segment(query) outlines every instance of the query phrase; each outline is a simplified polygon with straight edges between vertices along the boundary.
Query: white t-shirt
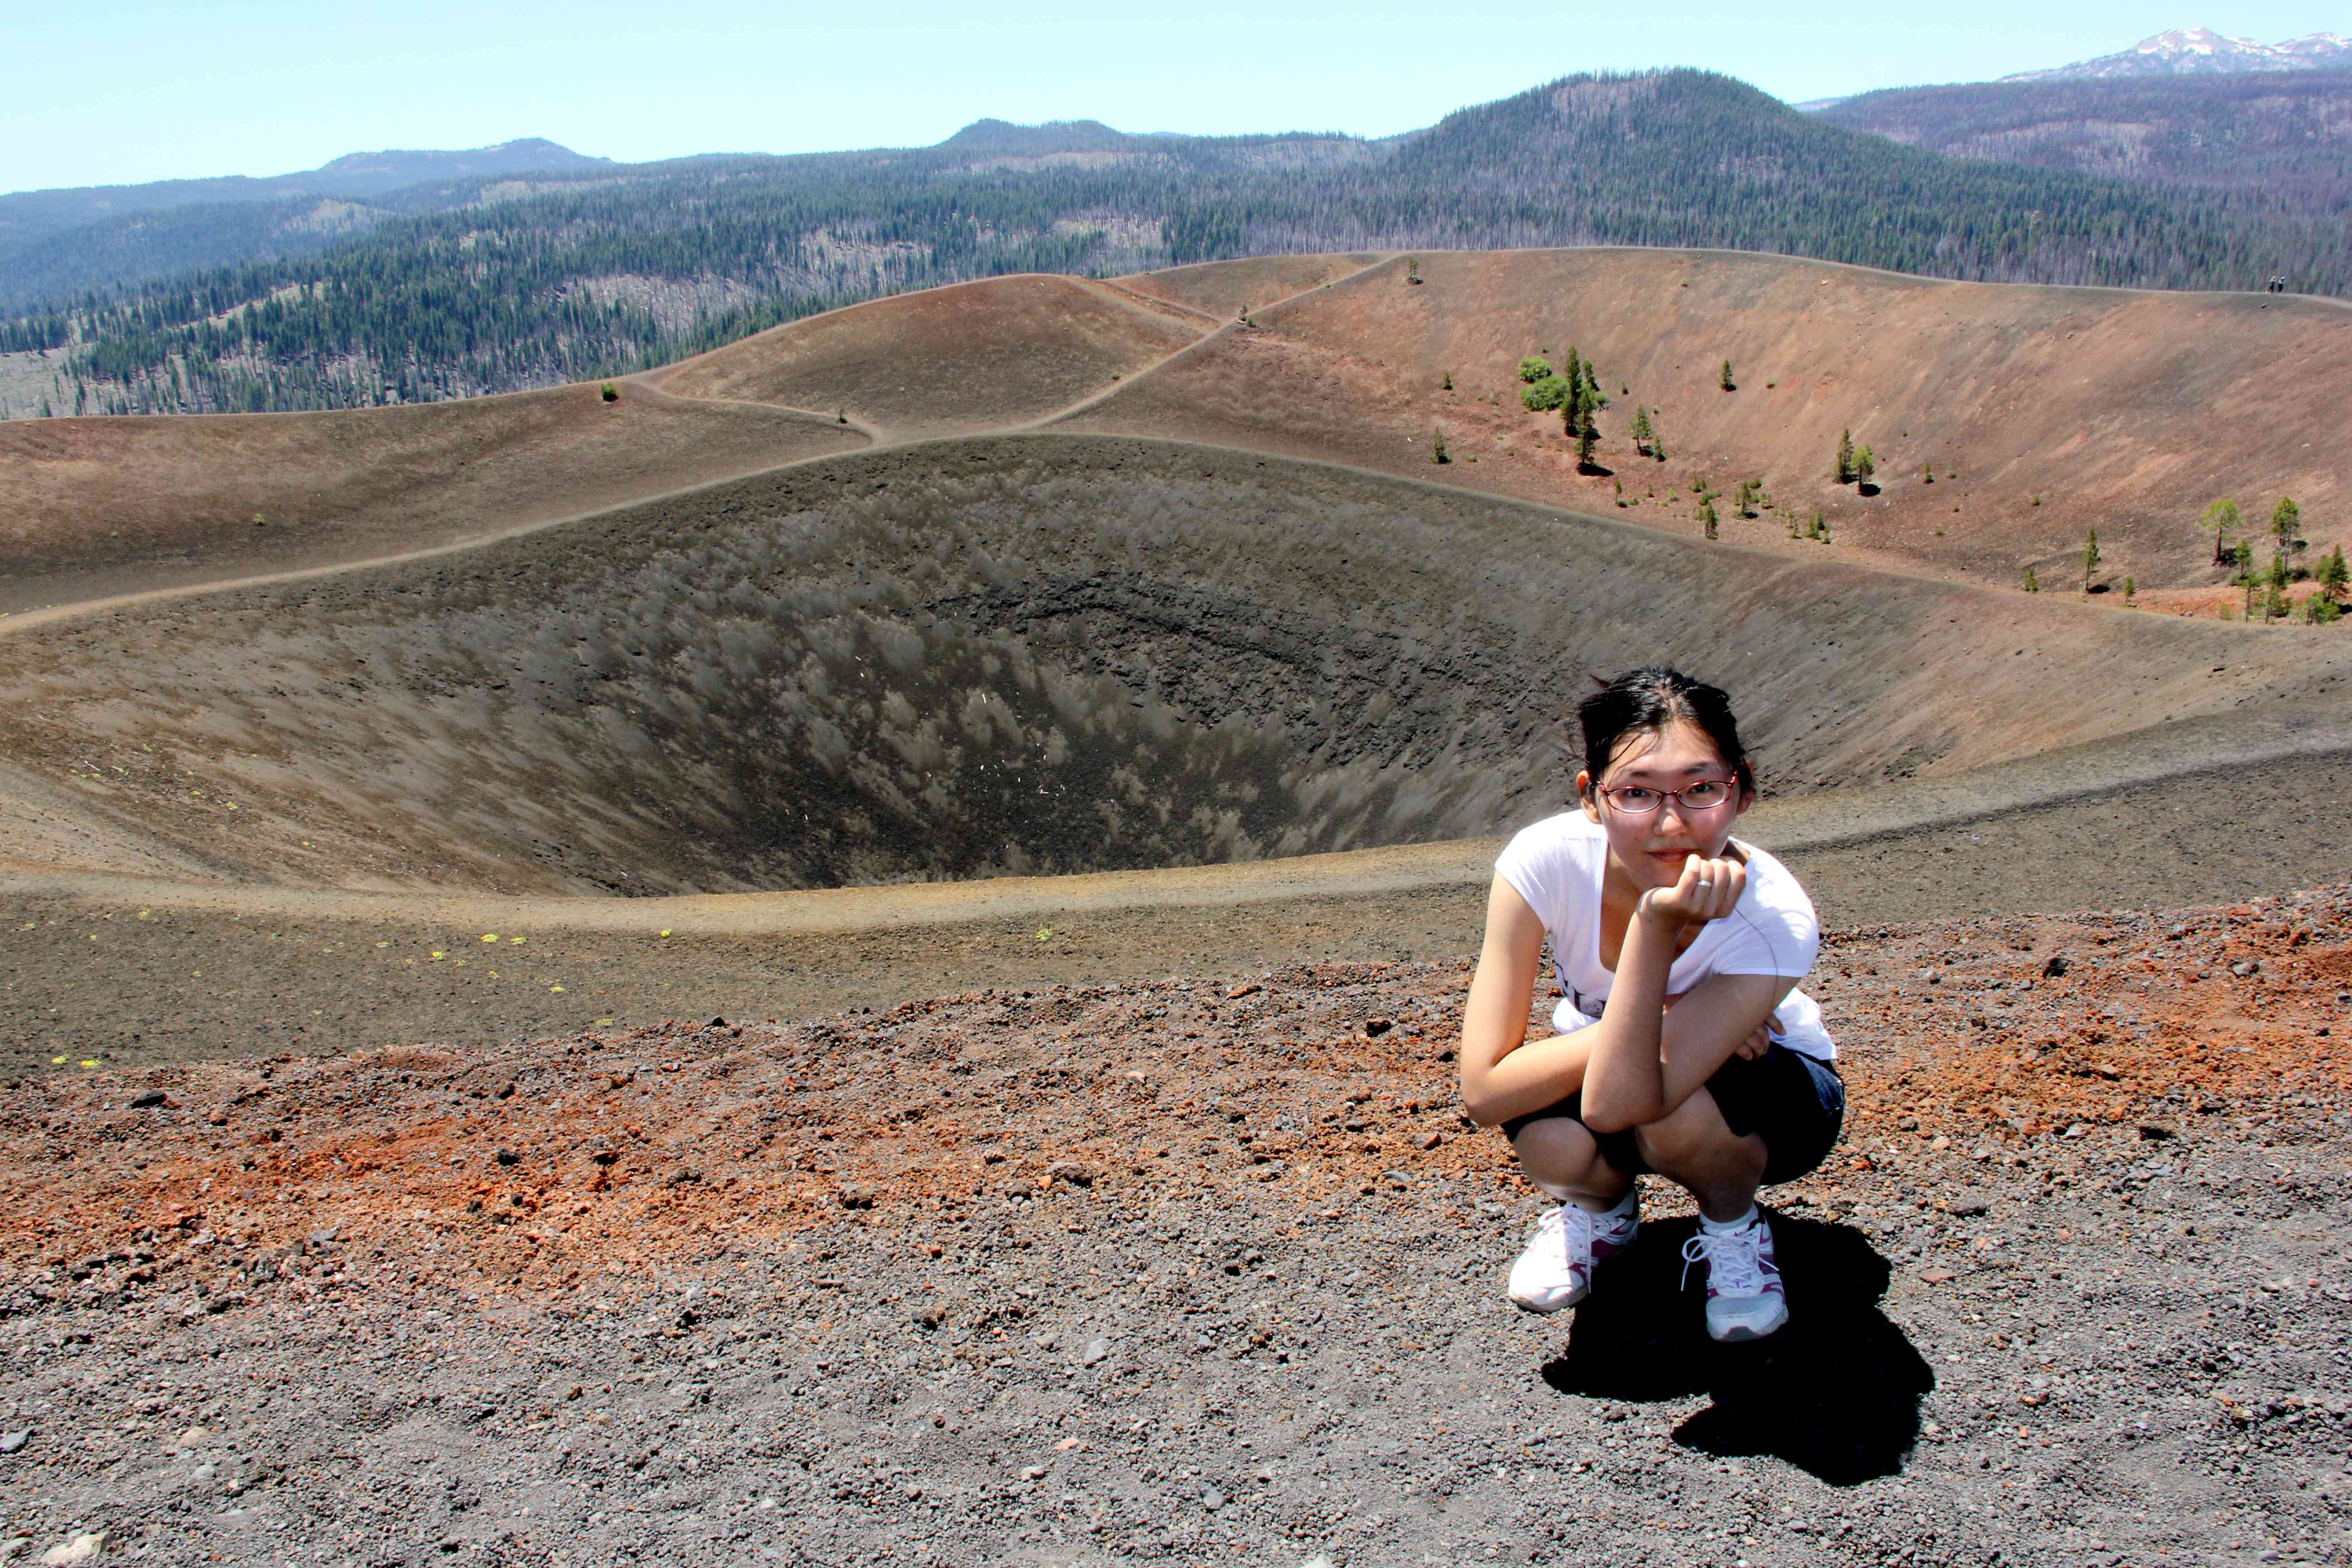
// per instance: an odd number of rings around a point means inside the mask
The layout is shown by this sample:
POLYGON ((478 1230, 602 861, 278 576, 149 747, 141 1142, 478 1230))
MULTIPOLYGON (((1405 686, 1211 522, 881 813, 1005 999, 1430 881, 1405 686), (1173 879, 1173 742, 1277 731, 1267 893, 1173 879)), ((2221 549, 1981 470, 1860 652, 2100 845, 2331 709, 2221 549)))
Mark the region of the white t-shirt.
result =
MULTIPOLYGON (((1599 950, 1602 879, 1609 851, 1605 830, 1578 811, 1539 821, 1517 834, 1498 858, 1495 868, 1542 920, 1564 994, 1554 1015, 1555 1027, 1564 1034, 1597 1022, 1616 976, 1601 963, 1599 950)), ((1708 922, 1670 968, 1666 994, 1682 994, 1715 974, 1755 974, 1801 978, 1810 971, 1819 946, 1818 916, 1802 887, 1780 860, 1753 845, 1734 839, 1747 858, 1747 880, 1741 898, 1728 916, 1708 922)), ((1770 1024, 1779 1044, 1818 1059, 1833 1060, 1836 1049, 1812 998, 1792 989, 1776 1010, 1770 1024)))

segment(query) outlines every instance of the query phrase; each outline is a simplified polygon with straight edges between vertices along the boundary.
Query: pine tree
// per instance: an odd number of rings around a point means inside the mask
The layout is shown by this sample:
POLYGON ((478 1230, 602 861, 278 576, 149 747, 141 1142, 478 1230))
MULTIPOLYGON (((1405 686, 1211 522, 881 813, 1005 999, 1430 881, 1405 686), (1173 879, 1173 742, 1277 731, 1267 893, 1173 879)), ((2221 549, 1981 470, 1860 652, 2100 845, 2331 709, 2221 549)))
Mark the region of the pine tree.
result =
POLYGON ((2101 559, 2095 526, 2090 529, 2083 554, 2084 573, 2084 591, 2086 596, 2090 593, 2093 583, 2093 575, 2101 559))
POLYGON ((1449 370, 1444 373, 1441 390, 1450 391, 1454 390, 1454 382, 1449 370))
POLYGON ((2023 591, 2029 594, 2038 594, 2038 581, 2034 568, 2030 564, 2024 569, 2023 581, 2023 591))
POLYGON ((2136 580, 2127 574, 2124 586, 2124 601, 2127 607, 2133 605, 2136 596, 2136 580))
POLYGON ((1722 363, 1719 377, 1719 385, 1722 390, 1727 392, 1736 390, 1736 384, 1733 377, 1731 362, 1727 358, 1722 363))
POLYGON ((1857 449, 1853 458, 1854 474, 1859 487, 1866 490, 1874 488, 1874 458, 1871 450, 1866 445, 1857 449))
POLYGON ((2300 533, 2298 504, 2290 497, 2283 496, 2273 511, 2272 530, 2278 542, 2278 547, 2283 550, 2295 548, 2300 533))
POLYGON ((1442 430, 1433 430, 1432 451, 1430 461, 1434 465, 1449 464, 1451 460, 1442 430))
POLYGON ((1840 484, 1851 483, 1854 477, 1854 461, 1855 452, 1849 429, 1842 432, 1836 453, 1834 466, 1835 481, 1840 484))
POLYGON ((2212 563, 2217 566, 2225 566, 2232 563, 2233 558, 2229 550, 2228 539, 2241 525, 2241 515, 2237 503, 2231 498, 2221 498, 2210 503, 2203 515, 2203 521, 2215 530, 2215 543, 2212 563))
POLYGON ((1932 471, 1932 462, 1923 462, 1922 472, 1922 484, 1931 485, 1935 482, 1932 471))
POLYGON ((1641 455, 1647 456, 1649 451, 1649 444, 1654 433, 1648 411, 1638 405, 1629 425, 1629 434, 1641 455))
POLYGON ((2233 557, 2238 570, 2237 580, 2244 588, 2244 615, 2247 619, 2252 620, 2254 595, 2258 581, 2253 566, 2254 550, 2250 541, 2242 541, 2235 547, 2233 557))
POLYGON ((2352 584, 2352 570, 2348 570, 2340 542, 2321 563, 2315 574, 2321 596, 2332 602, 2342 599, 2346 595, 2348 584, 2352 584))
POLYGON ((1705 539, 1713 540, 1717 539, 1718 519, 1712 494, 1702 498, 1696 514, 1697 520, 1702 523, 1705 539))
POLYGON ((1590 471, 1595 467, 1594 456, 1598 437, 1597 426, 1588 406, 1577 438, 1577 449, 1580 470, 1590 471))

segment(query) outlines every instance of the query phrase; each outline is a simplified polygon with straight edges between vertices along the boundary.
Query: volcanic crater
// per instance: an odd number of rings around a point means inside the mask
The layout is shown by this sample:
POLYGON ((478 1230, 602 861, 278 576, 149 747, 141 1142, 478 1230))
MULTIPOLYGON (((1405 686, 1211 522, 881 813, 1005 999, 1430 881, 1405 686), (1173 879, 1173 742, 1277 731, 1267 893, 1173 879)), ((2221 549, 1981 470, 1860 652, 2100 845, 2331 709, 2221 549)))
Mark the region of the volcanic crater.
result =
POLYGON ((1990 591, 1836 565, 1813 566, 1324 465, 1126 439, 1029 436, 926 444, 732 481, 465 552, 143 605, 34 629, 16 639, 0 710, 16 755, 75 775, 89 808, 239 879, 316 884, 322 850, 346 885, 517 892, 719 892, 1202 864, 1496 833, 1565 797, 1560 721, 1594 674, 1670 661, 1738 686, 1748 729, 1780 789, 1952 772, 2248 702, 2340 689, 2352 652, 2244 642, 2219 626, 2049 604, 2021 624, 1990 591))

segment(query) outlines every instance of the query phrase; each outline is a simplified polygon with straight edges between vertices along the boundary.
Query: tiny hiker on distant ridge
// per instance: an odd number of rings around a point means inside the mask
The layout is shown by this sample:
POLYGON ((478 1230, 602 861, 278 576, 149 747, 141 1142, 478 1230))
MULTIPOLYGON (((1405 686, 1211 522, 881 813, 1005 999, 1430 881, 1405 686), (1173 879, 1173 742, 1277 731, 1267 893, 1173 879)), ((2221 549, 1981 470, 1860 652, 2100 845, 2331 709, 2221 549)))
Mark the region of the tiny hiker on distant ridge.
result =
POLYGON ((1469 1115, 1507 1133, 1528 1181, 1562 1203, 1545 1216, 1508 1277, 1508 1298, 1530 1312, 1574 1307, 1595 1287, 1596 1266, 1633 1244, 1639 1220, 1639 1175, 1654 1171, 1690 1191, 1702 1216, 1682 1256, 1705 1272, 1706 1328, 1717 1341, 1755 1340, 1776 1332, 1789 1319, 1770 1226, 1754 1201, 1760 1185, 1789 1181, 1817 1168, 1839 1136, 1846 1099, 1817 1005, 1796 986, 1815 960, 1819 925, 1808 895, 1780 860, 1729 834, 1756 795, 1755 779, 1725 692, 1671 669, 1650 668, 1623 673, 1579 704, 1584 764, 1573 782, 1580 807, 1523 829, 1497 858, 1482 956, 1466 1003, 1461 1053, 1462 1091, 1469 1115), (1527 1025, 1547 942, 1562 997, 1552 1016, 1558 1034, 1530 1042, 1527 1025))

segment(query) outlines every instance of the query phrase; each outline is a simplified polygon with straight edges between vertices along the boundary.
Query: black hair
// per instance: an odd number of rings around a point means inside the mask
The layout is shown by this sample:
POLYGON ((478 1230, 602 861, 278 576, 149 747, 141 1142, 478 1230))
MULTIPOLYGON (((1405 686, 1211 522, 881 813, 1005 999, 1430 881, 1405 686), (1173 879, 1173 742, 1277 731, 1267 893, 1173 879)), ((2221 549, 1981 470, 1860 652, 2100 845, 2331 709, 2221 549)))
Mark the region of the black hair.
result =
POLYGON ((1726 692, 1669 668, 1645 667, 1620 674, 1578 703, 1577 719, 1582 735, 1585 771, 1597 782, 1611 763, 1622 740, 1629 732, 1657 734, 1676 721, 1690 722, 1705 733, 1750 798, 1758 792, 1754 773, 1726 692))

